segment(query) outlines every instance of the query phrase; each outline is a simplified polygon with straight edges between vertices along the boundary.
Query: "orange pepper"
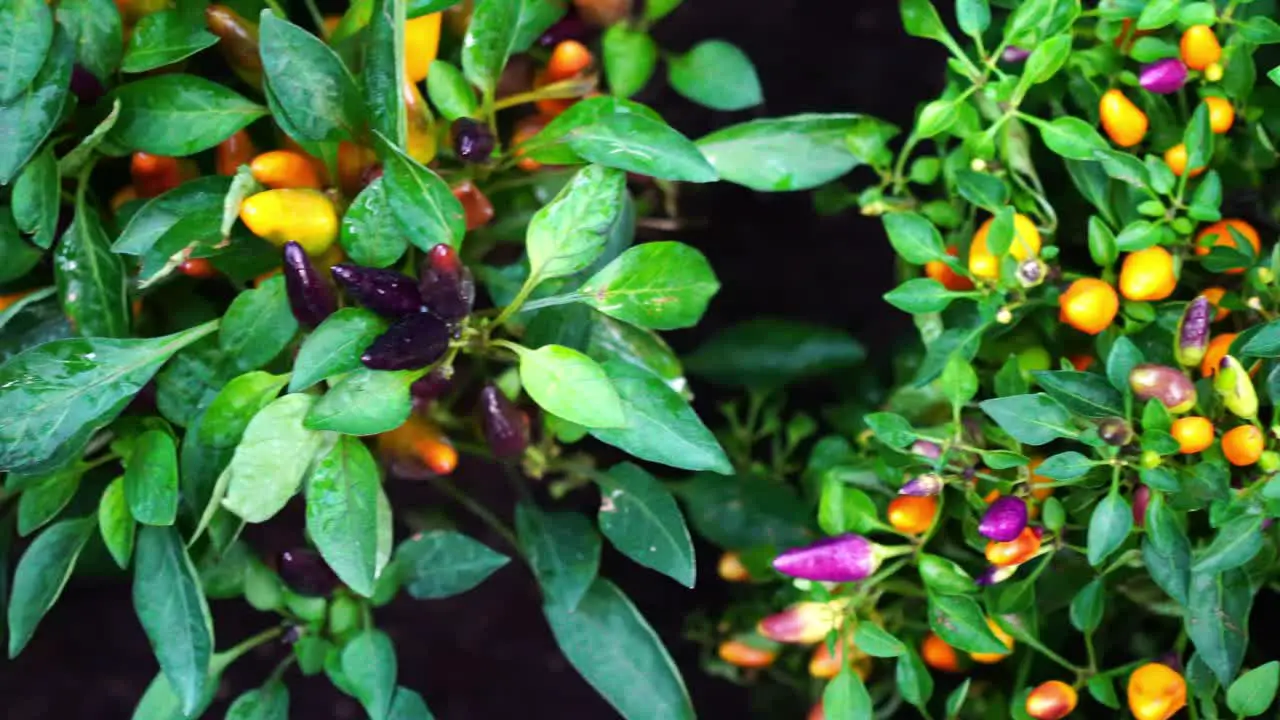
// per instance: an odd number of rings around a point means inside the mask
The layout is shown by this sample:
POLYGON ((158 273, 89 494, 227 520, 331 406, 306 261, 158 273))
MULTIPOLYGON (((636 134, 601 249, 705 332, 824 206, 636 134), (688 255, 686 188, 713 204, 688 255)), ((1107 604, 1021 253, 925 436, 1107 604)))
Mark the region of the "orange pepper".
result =
POLYGON ((1099 107, 1099 115, 1104 130, 1114 143, 1121 147, 1131 147, 1140 143, 1145 136, 1149 123, 1147 116, 1118 89, 1110 89, 1102 96, 1099 107))
POLYGON ((323 188, 322 180, 308 157, 301 153, 289 150, 275 150, 259 154, 250 162, 250 169, 254 178, 260 183, 270 189, 308 188, 317 190, 323 188))
POLYGON ((217 175, 234 176, 240 166, 248 164, 257 154, 257 150, 249 134, 243 129, 238 131, 216 146, 215 153, 215 163, 217 175))

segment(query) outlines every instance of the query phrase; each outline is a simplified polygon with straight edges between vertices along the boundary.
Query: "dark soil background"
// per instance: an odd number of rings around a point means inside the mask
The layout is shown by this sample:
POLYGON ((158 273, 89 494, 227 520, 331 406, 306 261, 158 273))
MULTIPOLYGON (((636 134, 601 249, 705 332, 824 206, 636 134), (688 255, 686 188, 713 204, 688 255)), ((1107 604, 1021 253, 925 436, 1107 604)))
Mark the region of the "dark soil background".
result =
MULTIPOLYGON (((692 138, 747 118, 819 111, 865 112, 908 126, 915 104, 939 91, 943 58, 938 45, 904 36, 894 0, 688 0, 654 31, 664 49, 682 51, 703 38, 724 38, 742 47, 756 64, 768 100, 763 107, 743 113, 718 113, 695 106, 669 90, 659 78, 639 97, 692 138)), ((768 195, 725 184, 688 189, 682 200, 685 213, 705 223, 675 236, 707 253, 724 286, 702 326, 670 338, 683 351, 719 328, 761 314, 800 318, 846 328, 874 349, 908 326, 905 318, 879 301, 892 284, 892 254, 877 222, 850 211, 832 218, 814 215, 809 193, 768 195)), ((377 612, 377 623, 397 641, 400 683, 421 691, 440 720, 511 718, 613 719, 616 715, 561 657, 539 610, 539 596, 530 573, 514 562, 475 590, 447 600, 424 602, 402 599, 377 612)), ((21 656, 0 669, 1 715, 12 720, 110 720, 127 717, 157 668, 132 608, 127 582, 120 578, 106 581, 74 580, 21 656)), ((661 635, 681 668, 701 718, 739 718, 749 716, 747 690, 699 671, 697 647, 681 638, 685 617, 702 607, 713 611, 727 600, 724 586, 715 579, 715 549, 700 544, 699 585, 691 591, 606 551, 604 572, 628 593, 661 635)), ((292 719, 363 718, 359 707, 319 678, 307 679, 291 670, 292 719)), ((289 650, 275 643, 260 649, 229 669, 210 717, 222 717, 231 698, 259 684, 289 650)), ((500 470, 465 457, 456 476, 457 483, 508 518, 514 497, 500 470)), ((274 617, 253 611, 241 601, 214 602, 218 646, 224 649, 274 623, 274 617)), ((253 539, 265 552, 284 550, 300 541, 300 512, 253 539)), ((396 482, 391 493, 397 508, 448 504, 421 487, 396 482)), ((503 542, 458 508, 451 508, 463 530, 500 549, 503 542)), ((804 709, 778 707, 775 717, 800 717, 804 709)), ((580 492, 579 502, 589 510, 596 499, 580 492)))

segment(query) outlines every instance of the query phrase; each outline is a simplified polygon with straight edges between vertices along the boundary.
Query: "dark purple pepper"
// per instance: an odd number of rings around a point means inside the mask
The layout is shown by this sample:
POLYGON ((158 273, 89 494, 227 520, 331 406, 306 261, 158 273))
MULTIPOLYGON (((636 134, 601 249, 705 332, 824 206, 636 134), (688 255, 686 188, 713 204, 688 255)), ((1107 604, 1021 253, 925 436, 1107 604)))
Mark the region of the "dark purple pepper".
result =
POLYGON ((1098 425, 1097 429, 1099 438, 1109 445, 1120 447, 1129 443, 1133 438, 1133 432, 1131 427, 1125 419, 1117 417, 1103 419, 1098 425))
POLYGON ((944 484, 940 476, 934 473, 927 473, 915 477, 904 484, 899 491, 901 495, 921 497, 936 496, 941 492, 944 484))
POLYGON ((480 396, 480 406, 485 436, 491 450, 498 459, 514 459, 522 456, 529 443, 529 427, 527 418, 496 386, 489 384, 482 389, 480 396))
POLYGON ((295 242, 287 242, 283 249, 283 271, 290 306, 295 317, 301 325, 313 328, 320 324, 338 308, 332 289, 323 279, 313 265, 302 246, 295 242))
POLYGON ((978 528, 980 534, 989 539, 998 542, 1008 542, 1014 540, 1020 535, 1027 525, 1028 513, 1025 501, 1021 498, 1013 496, 1004 496, 995 500, 983 515, 978 528))
POLYGON ((428 254, 420 270, 419 287, 423 301, 430 312, 447 321, 454 322, 469 314, 474 304, 475 288, 474 280, 469 269, 462 265, 455 251, 451 246, 442 243, 435 246, 428 254))
POLYGON ((978 586, 986 587, 1000 583, 1012 576, 1018 570, 1018 565, 1011 565, 1009 566, 989 566, 986 570, 981 573, 975 581, 978 586))
POLYGON ((408 276, 393 270, 363 267, 349 264, 339 264, 331 267, 331 273, 354 300, 375 313, 394 319, 421 312, 424 308, 424 302, 416 282, 408 276))
POLYGON ((446 374, 443 368, 437 368, 413 383, 410 387, 411 395, 416 406, 420 404, 425 404, 438 397, 448 390, 452 382, 452 369, 446 374))
POLYGON ((1186 81, 1188 73, 1186 65, 1179 58, 1167 58, 1147 65, 1142 68, 1139 78, 1140 86, 1147 91, 1158 94, 1170 94, 1176 92, 1182 88, 1186 81))
POLYGON ((1132 496, 1132 501, 1131 508, 1134 524, 1139 528, 1144 527, 1146 513, 1150 502, 1151 492, 1148 486, 1144 484, 1140 484, 1135 489, 1132 496))
POLYGON ((496 145, 494 136, 488 126, 470 118, 462 117, 452 122, 451 131, 453 142, 453 148, 458 158, 466 162, 475 163, 482 163, 488 160, 496 145))
POLYGON ((366 367, 376 370, 398 370, 422 368, 431 364, 440 358, 448 348, 451 332, 447 324, 432 314, 418 313, 400 319, 370 345, 362 356, 361 361, 366 367))
POLYGON ((1193 367, 1200 365, 1208 349, 1211 322, 1215 313, 1215 309, 1207 298, 1202 295, 1189 302, 1179 321, 1176 334, 1175 357, 1182 366, 1193 367))
POLYGON ((278 573, 283 582, 295 593, 306 596, 328 596, 339 584, 339 580, 317 552, 304 548, 283 551, 278 558, 278 573))
POLYGON ((70 84, 70 88, 82 105, 93 105, 104 95, 105 90, 102 84, 96 76, 77 63, 73 68, 70 84))
POLYGON ((592 32, 592 28, 575 12, 571 10, 539 37, 538 43, 543 47, 553 47, 566 40, 585 40, 592 32))

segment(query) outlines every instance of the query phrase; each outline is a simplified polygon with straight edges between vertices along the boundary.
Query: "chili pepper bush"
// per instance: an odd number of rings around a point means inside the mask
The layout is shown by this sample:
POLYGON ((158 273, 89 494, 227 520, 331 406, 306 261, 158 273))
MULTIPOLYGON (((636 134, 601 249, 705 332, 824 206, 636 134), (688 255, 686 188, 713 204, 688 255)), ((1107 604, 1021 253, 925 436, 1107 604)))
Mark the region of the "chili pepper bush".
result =
POLYGON ((1270 712, 1280 680, 1276 649, 1263 635, 1250 642, 1250 611, 1275 604, 1280 456, 1280 336, 1274 134, 1280 106, 1280 31, 1273 2, 956 0, 950 26, 928 0, 905 0, 899 5, 907 34, 939 42, 947 51, 945 89, 901 132, 864 117, 844 140, 875 175, 821 186, 814 207, 824 213, 852 207, 880 219, 897 256, 898 285, 883 299, 912 318, 920 343, 885 359, 894 380, 882 391, 870 372, 848 377, 858 354, 835 332, 750 323, 717 336, 687 359, 690 369, 748 389, 743 402, 724 408, 730 424, 721 436, 739 474, 737 484, 703 474, 681 488, 697 529, 725 550, 718 574, 739 586, 739 602, 715 622, 703 618, 689 632, 709 647, 707 666, 740 682, 789 677, 782 693, 812 704, 811 718, 926 717, 994 718, 1135 717, 1141 720, 1259 716, 1270 712), (816 375, 834 376, 834 398, 818 420, 785 404, 783 387, 816 375))
POLYGON ((226 668, 252 649, 276 653, 277 669, 232 704, 232 717, 285 718, 290 677, 324 675, 375 718, 429 719, 421 690, 398 685, 395 646, 378 627, 378 608, 405 594, 424 603, 467 592, 518 557, 541 587, 545 619, 569 663, 625 718, 694 716, 682 677, 655 633, 625 594, 598 573, 603 539, 676 590, 696 580, 692 537, 665 480, 692 471, 726 477, 735 470, 716 437, 695 414, 681 362, 658 333, 695 326, 721 285, 701 251, 683 243, 635 235, 640 218, 673 227, 682 184, 724 180, 764 189, 809 189, 860 164, 844 137, 866 121, 853 114, 810 115, 734 125, 694 142, 631 99, 661 69, 683 99, 725 111, 757 107, 763 95, 751 61, 730 43, 712 39, 663 57, 648 29, 679 4, 543 0, 358 0, 327 17, 312 3, 111 0, 5 0, 0 6, 0 443, 0 548, 17 567, 0 575, 10 657, 41 638, 40 624, 71 577, 118 567, 130 576, 139 629, 154 647, 159 673, 138 702, 135 719, 197 718, 210 705, 226 668), (385 486, 422 482, 492 527, 503 544, 491 547, 457 531, 440 508, 392 507, 385 486), (486 507, 450 477, 457 465, 487 458, 525 497, 514 510, 486 507), (247 525, 269 523, 290 505, 302 510, 306 529, 287 552, 266 557, 241 536, 247 525), (262 634, 225 638, 207 601, 239 597, 264 614, 262 634), (567 493, 601 499, 595 519, 552 507, 567 493), (786 164, 799 152, 813 167, 797 175, 786 164))

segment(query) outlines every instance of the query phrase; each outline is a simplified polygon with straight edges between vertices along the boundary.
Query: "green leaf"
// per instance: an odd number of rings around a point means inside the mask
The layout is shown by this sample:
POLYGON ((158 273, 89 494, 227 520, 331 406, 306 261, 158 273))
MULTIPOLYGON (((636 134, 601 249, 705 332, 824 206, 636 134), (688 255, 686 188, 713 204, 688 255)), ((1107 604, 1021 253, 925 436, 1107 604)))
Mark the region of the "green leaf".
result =
POLYGON ((195 570, 177 530, 172 527, 144 526, 138 531, 133 589, 133 605, 163 672, 180 699, 184 713, 195 714, 205 694, 214 642, 211 616, 195 570))
POLYGON ((1227 692, 1227 704, 1231 711, 1237 715, 1249 717, 1261 715, 1270 707, 1280 686, 1280 661, 1273 660, 1243 674, 1232 683, 1227 692))
POLYGON ((210 337, 202 340, 178 353, 156 377, 157 396, 156 403, 162 415, 176 425, 187 426, 214 398, 218 392, 235 374, 235 369, 227 356, 218 349, 216 338, 210 337))
POLYGON ((390 211, 382 177, 378 177, 366 186, 352 202, 342 219, 340 241, 342 247, 355 263, 364 266, 383 268, 392 265, 402 257, 409 246, 409 241, 403 234, 395 218, 390 211))
POLYGON ((39 622, 57 600, 71 574, 78 556, 94 530, 94 520, 90 518, 64 520, 51 526, 39 535, 22 556, 14 573, 11 594, 8 603, 9 657, 15 658, 28 643, 39 622))
POLYGON ((940 388, 951 404, 957 411, 975 397, 979 389, 979 380, 971 364, 959 355, 954 355, 948 361, 939 379, 940 388))
POLYGON ((1239 26, 1240 35, 1246 40, 1255 44, 1271 44, 1280 43, 1280 24, 1271 18, 1264 15, 1254 15, 1239 26))
POLYGON ((98 524, 105 544, 115 562, 124 570, 128 567, 133 551, 135 536, 135 522, 129 508, 125 495, 123 478, 116 478, 106 487, 98 506, 98 524))
POLYGON ((401 148, 406 147, 406 106, 403 94, 406 80, 405 67, 405 0, 375 0, 371 20, 363 32, 364 55, 361 78, 370 129, 379 133, 401 148))
POLYGON ((620 114, 638 114, 662 123, 661 116, 647 106, 627 100, 611 96, 599 96, 581 100, 547 124, 534 138, 521 146, 529 157, 545 164, 575 164, 581 160, 568 145, 572 131, 596 122, 604 117, 620 114))
POLYGON ((239 443, 246 428, 255 414, 274 400, 286 381, 286 377, 259 371, 254 371, 234 377, 220 390, 204 411, 198 430, 193 426, 188 432, 188 438, 193 431, 200 441, 219 448, 233 448, 239 443))
POLYGON ((791 547, 805 544, 814 538, 809 526, 812 511, 791 488, 761 477, 751 476, 728 477, 709 473, 699 473, 689 480, 673 485, 670 489, 685 503, 690 523, 701 536, 722 548, 737 549, 766 545, 778 547, 791 547))
POLYGON ((670 330, 692 327, 700 320, 710 300, 721 287, 704 255, 693 247, 677 242, 652 242, 629 248, 585 282, 576 292, 583 302, 612 317, 637 325, 658 330, 670 330))
POLYGON ((298 323, 291 310, 283 277, 279 275, 266 280, 259 287, 239 293, 227 309, 221 326, 219 340, 221 351, 231 358, 239 371, 250 371, 264 366, 284 350, 298 330, 298 323))
POLYGON ((1008 653, 1009 649, 992 633, 982 612, 977 603, 969 597, 962 595, 946 595, 929 593, 929 621, 931 629, 952 647, 971 653, 1008 653))
POLYGON ((598 519, 600 530, 618 550, 637 562, 660 572, 690 588, 694 586, 696 567, 691 537, 678 507, 668 491, 653 476, 630 462, 617 465, 596 478, 602 497, 598 519))
POLYGON ((1243 515, 1232 520, 1221 527, 1210 544, 1199 552, 1191 569, 1192 573, 1210 575, 1220 573, 1243 566, 1255 557, 1263 546, 1266 538, 1262 530, 1263 518, 1259 515, 1243 515))
POLYGON ((990 24, 991 17, 989 5, 987 0, 957 0, 956 7, 957 23, 964 33, 971 36, 978 36, 987 29, 990 24))
POLYGON ((448 530, 437 530, 413 536, 401 543, 396 550, 394 562, 406 591, 416 599, 439 599, 467 592, 488 578, 491 574, 509 563, 510 559, 467 536, 448 530))
POLYGON ((582 353, 560 345, 547 345, 535 350, 523 348, 519 351, 520 375, 524 389, 536 403, 548 412, 589 428, 625 428, 627 421, 625 410, 619 395, 601 366, 582 353))
POLYGON ((444 60, 438 59, 432 62, 427 77, 427 90, 429 99, 443 117, 450 121, 460 118, 477 116, 479 105, 474 91, 460 70, 452 64, 444 60))
POLYGON ((315 396, 303 394, 290 394, 275 400, 260 411, 249 423, 231 461, 217 482, 226 488, 226 497, 220 501, 224 507, 249 523, 265 522, 281 510, 298 490, 306 473, 318 451, 330 440, 328 433, 315 432, 303 426, 303 419, 315 404, 315 396))
POLYGON ((909 36, 933 39, 946 38, 950 37, 930 0, 903 0, 900 4, 900 10, 904 28, 909 36))
POLYGON ((726 111, 738 111, 759 105, 764 101, 762 88, 754 67, 744 52, 733 44, 720 40, 706 40, 697 44, 686 53, 667 57, 668 79, 672 89, 692 101, 715 110, 726 111))
POLYGON ((139 73, 175 63, 217 43, 219 38, 193 22, 190 17, 177 10, 167 10, 142 16, 130 36, 128 48, 124 55, 121 70, 127 73, 139 73))
POLYGON ((926 587, 930 592, 947 595, 957 595, 970 594, 977 591, 977 585, 969 574, 955 562, 937 555, 922 553, 918 562, 920 575, 926 587))
POLYGON ((118 120, 121 106, 121 101, 117 98, 112 102, 110 112, 71 150, 66 153, 57 163, 57 169, 63 176, 72 177, 78 175, 89 161, 95 157, 99 148, 118 120))
POLYGON ((1180 0, 1152 0, 1145 4, 1137 21, 1137 29, 1142 30, 1155 30, 1174 23, 1178 18, 1181 3, 1180 0))
POLYGON ((971 678, 967 678, 947 696, 945 705, 947 713, 947 717, 953 717, 958 716, 960 710, 966 701, 971 682, 971 678))
POLYGON ((175 522, 179 499, 177 447, 173 436, 161 430, 148 430, 137 437, 124 474, 125 495, 132 514, 139 523, 158 526, 171 525, 175 522))
POLYGON ((1206 167, 1213 154, 1214 136, 1210 126, 1208 105, 1202 102, 1197 105, 1184 132, 1183 141, 1187 151, 1187 158, 1185 171, 1189 173, 1197 169, 1206 167))
POLYGON ((1120 336, 1113 344, 1106 363, 1106 374, 1113 387, 1127 395, 1132 393, 1128 379, 1134 367, 1143 362, 1144 358, 1141 351, 1128 337, 1120 336))
POLYGON ((882 217, 884 228, 895 251, 906 261, 915 264, 921 264, 946 257, 941 236, 936 227, 922 216, 912 212, 889 213, 882 217))
POLYGON ((54 252, 54 272, 64 309, 73 325, 82 335, 94 337, 128 337, 130 330, 130 316, 124 262, 111 249, 110 242, 94 209, 82 202, 78 202, 74 220, 62 237, 54 252))
POLYGON ((822 699, 822 707, 824 716, 828 714, 833 718, 865 718, 874 716, 874 707, 869 693, 863 682, 853 671, 852 666, 846 665, 826 685, 822 699))
POLYGON ((620 97, 630 97, 643 89, 653 75, 658 59, 658 46, 646 30, 631 28, 627 23, 618 23, 609 27, 604 33, 601 40, 601 52, 605 75, 611 93, 620 97))
POLYGON ((1252 357, 1280 357, 1280 321, 1272 321, 1261 326, 1248 340, 1240 350, 1240 354, 1252 357))
POLYGON ((248 691, 239 696, 228 709, 225 720, 287 720, 289 711, 289 694, 285 685, 278 680, 272 680, 261 688, 248 691))
POLYGON ((880 120, 856 114, 841 114, 800 114, 787 117, 755 120, 722 129, 698 139, 697 146, 722 179, 760 191, 795 191, 812 189, 843 176, 856 167, 873 160, 873 153, 858 153, 853 138, 871 137, 873 147, 879 147, 897 132, 896 128, 880 120))
POLYGON ((384 137, 378 135, 380 150, 379 155, 383 163, 384 173, 382 182, 386 205, 399 225, 403 236, 422 250, 428 251, 438 243, 447 243, 455 248, 460 246, 465 232, 465 220, 463 207, 442 178, 407 155, 384 137))
POLYGON ((916 650, 908 647, 896 664, 895 679, 899 691, 907 702, 916 707, 925 707, 932 696, 934 688, 933 680, 926 666, 916 650))
POLYGON ((1115 235, 1102 219, 1095 215, 1090 217, 1088 227, 1088 242, 1090 255, 1095 264, 1101 267, 1106 267, 1115 262, 1119 254, 1115 235))
POLYGON ((1038 126, 1045 145, 1053 152, 1065 158, 1076 160, 1094 160, 1096 151, 1109 149, 1105 141, 1091 125, 1078 118, 1070 116, 1063 116, 1049 122, 1041 122, 1038 126))
POLYGON ((35 81, 50 51, 54 36, 53 11, 41 0, 13 0, 0 7, 0 57, 4 58, 6 72, 0 80, 0 104, 10 104, 35 81))
POLYGON ((387 720, 435 720, 433 716, 422 697, 416 692, 400 685, 396 690, 387 720))
POLYGON ((903 311, 914 314, 941 312, 949 306, 953 299, 962 294, 947 290, 941 283, 930 278, 915 278, 905 282, 883 296, 886 302, 903 311))
POLYGON ((42 480, 25 488, 19 498, 17 513, 17 529, 20 536, 26 537, 55 518, 73 498, 80 485, 82 470, 74 467, 53 473, 42 480))
POLYGON ((984 172, 976 172, 967 168, 961 168, 955 175, 958 192, 968 201, 993 213, 999 212, 1008 203, 1009 189, 1005 182, 999 178, 984 172))
POLYGON ((67 32, 75 48, 76 62, 102 81, 107 81, 120 64, 123 51, 123 22, 116 4, 109 0, 63 0, 57 4, 56 15, 58 24, 67 32))
POLYGON ((1117 492, 1113 490, 1096 505, 1089 521, 1087 547, 1089 564, 1095 567, 1099 566, 1126 541, 1133 524, 1132 511, 1127 501, 1117 492))
MULTIPOLYGON (((175 695, 172 686, 163 673, 159 673, 151 681, 134 711, 132 720, 183 720, 189 716, 182 712, 180 699, 175 695)), ((233 650, 215 654, 211 660, 205 695, 194 716, 203 712, 212 701, 223 672, 228 665, 238 657, 233 650)))
POLYGON ((289 392, 296 392, 308 389, 320 381, 362 368, 360 357, 369 344, 387 328, 387 321, 368 310, 352 307, 339 309, 304 339, 295 359, 292 374, 289 383, 289 392))
POLYGON ((1103 418, 1124 415, 1124 400, 1120 393, 1109 384, 1106 379, 1095 373, 1071 371, 1036 371, 1031 374, 1047 395, 1060 403, 1068 410, 1075 414, 1096 418, 1103 418))
POLYGON ((566 138, 569 148, 585 161, 665 180, 705 183, 717 180, 719 175, 694 143, 662 121, 639 114, 613 114, 600 117, 590 124, 578 126, 568 132, 566 138))
POLYGON ((569 6, 562 0, 523 0, 511 52, 525 52, 556 23, 566 15, 569 6))
POLYGON ((1026 61, 1024 66, 1021 85, 1029 85, 1042 83, 1052 78, 1064 65, 1071 51, 1072 37, 1070 33, 1066 33, 1047 39, 1036 46, 1026 61))
POLYGON ((622 208, 626 191, 624 173, 597 165, 591 165, 577 172, 553 200, 535 213, 529 223, 526 242, 531 271, 529 282, 535 283, 545 280, 574 274, 591 266, 603 251, 615 222, 622 208))
POLYGON ((1112 679, 1107 676, 1098 675, 1091 678, 1087 683, 1087 687, 1091 696, 1101 704, 1113 709, 1119 710, 1121 706, 1119 700, 1116 695, 1112 679))
POLYGON ((1073 450, 1053 455, 1045 459, 1035 470, 1036 474, 1050 479, 1063 481, 1076 479, 1083 476, 1097 463, 1086 456, 1073 450))
POLYGON ((619 448, 640 459, 689 470, 709 470, 723 474, 732 473, 732 466, 716 438, 705 426, 684 398, 659 377, 648 370, 615 358, 605 362, 602 368, 620 398, 625 422, 617 429, 592 428, 591 435, 601 441, 619 448))
POLYGON ((230 188, 231 179, 220 176, 210 176, 187 182, 160 196, 150 200, 135 212, 112 246, 114 252, 131 255, 146 255, 155 245, 167 246, 167 239, 180 234, 181 245, 204 238, 221 238, 221 224, 224 200, 230 188))
POLYGON ((159 155, 178 156, 191 155, 213 147, 267 113, 266 108, 250 101, 222 85, 200 77, 182 74, 164 74, 133 81, 118 88, 113 95, 121 101, 120 116, 106 139, 124 150, 139 150, 159 155))
POLYGON ((408 0, 407 5, 407 17, 411 19, 425 15, 445 10, 457 4, 462 0, 408 0))
POLYGON ((22 277, 32 270, 41 260, 43 253, 23 240, 7 206, 0 205, 0 255, 4 256, 7 262, 0 270, 0 283, 7 283, 22 277))
MULTIPOLYGON (((38 57, 43 63, 32 81, 14 89, 17 94, 8 102, 0 103, 0 134, 5 140, 0 146, 0 185, 6 185, 14 180, 28 160, 32 157, 60 120, 68 93, 74 53, 72 42, 65 31, 55 30, 47 55, 41 50, 38 57)), ((15 73, 7 72, 4 83, 8 83, 15 73)), ((40 0, 21 0, 23 6, 40 0)), ((0 49, 0 54, 7 56, 15 50, 11 47, 8 53, 0 49)), ((13 28, 0 21, 6 31, 13 28)), ((5 4, 4 9, 16 8, 11 4, 5 4)), ((27 56, 25 47, 18 55, 27 56)), ((47 7, 36 12, 48 13, 47 7)), ((5 42, 0 37, 0 47, 5 42)))
POLYGON ((1022 443, 1035 446, 1047 444, 1055 439, 1073 437, 1077 434, 1070 426, 1071 417, 1067 410, 1047 395, 1040 393, 990 399, 979 404, 980 408, 1014 439, 1022 443))
POLYGON ((308 534, 327 563, 342 581, 355 592, 365 597, 372 597, 376 578, 381 570, 377 562, 377 501, 381 480, 377 463, 368 449, 357 437, 341 436, 328 452, 319 457, 306 482, 306 526, 308 534))
POLYGON ((1091 633, 1098 628, 1102 620, 1105 609, 1105 586, 1102 578, 1096 578, 1077 592, 1070 604, 1070 619, 1073 626, 1082 633, 1091 633))
POLYGON ((1222 685, 1228 686, 1240 669, 1248 642, 1248 623, 1254 592, 1246 572, 1241 568, 1218 574, 1192 573, 1184 619, 1186 631, 1199 656, 1222 685))
POLYGON ((849 485, 836 473, 828 473, 823 480, 819 502, 818 515, 818 524, 828 535, 836 535, 848 532, 866 533, 878 529, 877 509, 870 497, 863 491, 849 485))
POLYGON ((515 525, 521 547, 539 583, 547 603, 563 605, 571 610, 577 606, 597 576, 602 543, 599 536, 585 517, 575 512, 544 513, 530 503, 518 503, 515 512, 515 525))
POLYGON ((93 434, 113 420, 173 353, 213 331, 215 326, 208 324, 168 336, 145 339, 60 339, 26 350, 0 365, 0 469, 13 472, 36 473, 51 471, 80 456, 93 434))
POLYGON ((689 371, 719 384, 753 387, 778 387, 807 378, 829 374, 855 367, 866 358, 866 350, 846 332, 799 321, 758 316, 715 334, 684 360, 689 371))
POLYGON ((875 412, 865 416, 864 421, 867 426, 880 441, 888 446, 901 449, 913 442, 917 436, 908 420, 897 414, 885 412, 875 412))
POLYGON ((484 0, 474 10, 462 44, 461 62, 464 75, 473 84, 487 94, 493 93, 499 77, 515 42, 518 25, 523 4, 522 0, 484 0))
POLYGON ((294 140, 315 142, 349 140, 357 133, 363 120, 362 97, 354 78, 337 54, 318 37, 264 9, 260 17, 259 43, 266 83, 287 120, 287 125, 300 135, 294 140))
POLYGON ((659 718, 666 720, 692 720, 695 714, 689 696, 675 664, 663 646, 658 636, 623 593, 607 580, 598 578, 574 610, 555 604, 544 604, 544 612, 558 644, 568 660, 583 677, 621 715, 628 720, 659 718))
POLYGON ((306 427, 313 430, 329 430, 351 435, 372 435, 393 430, 403 424, 412 412, 411 384, 424 373, 416 370, 394 371, 380 371, 361 367, 346 375, 314 404, 305 421, 306 427))
POLYGON ((386 634, 378 630, 367 630, 349 641, 342 650, 341 667, 353 696, 360 702, 371 720, 387 720, 390 716, 391 709, 396 690, 397 661, 393 643, 386 634))
POLYGON ((38 247, 48 249, 54 241, 59 211, 61 187, 57 161, 54 156, 52 146, 48 146, 28 163, 14 184, 12 197, 14 221, 21 231, 32 235, 31 241, 38 247))
POLYGON ((854 634, 854 644, 860 650, 874 657, 900 657, 908 654, 908 647, 900 640, 879 626, 871 622, 860 622, 854 634))

